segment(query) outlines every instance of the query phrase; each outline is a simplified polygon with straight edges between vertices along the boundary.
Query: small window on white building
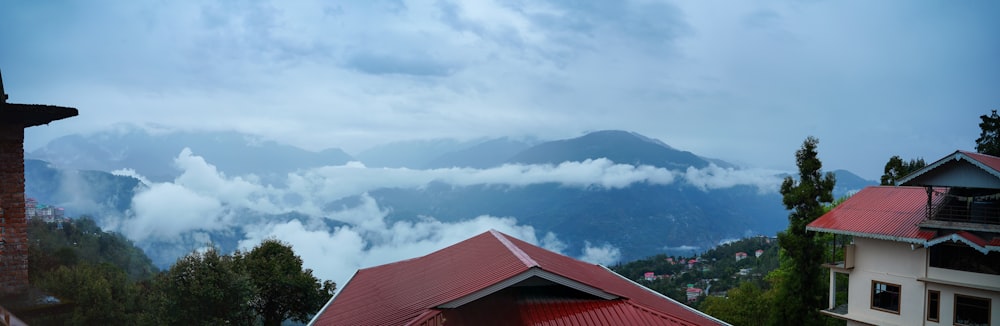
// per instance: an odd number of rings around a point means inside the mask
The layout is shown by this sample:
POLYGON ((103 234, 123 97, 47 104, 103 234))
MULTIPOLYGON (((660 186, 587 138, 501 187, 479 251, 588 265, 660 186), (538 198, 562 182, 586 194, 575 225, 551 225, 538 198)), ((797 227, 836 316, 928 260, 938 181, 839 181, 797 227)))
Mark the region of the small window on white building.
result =
POLYGON ((871 308, 874 309, 899 314, 900 312, 900 298, 901 286, 897 284, 893 284, 872 280, 872 293, 871 308))
POLYGON ((991 299, 955 294, 955 305, 954 324, 967 326, 990 325, 991 318, 990 314, 991 306, 991 299))
POLYGON ((927 313, 926 320, 931 321, 938 322, 940 317, 940 292, 933 290, 928 290, 927 299, 927 313))

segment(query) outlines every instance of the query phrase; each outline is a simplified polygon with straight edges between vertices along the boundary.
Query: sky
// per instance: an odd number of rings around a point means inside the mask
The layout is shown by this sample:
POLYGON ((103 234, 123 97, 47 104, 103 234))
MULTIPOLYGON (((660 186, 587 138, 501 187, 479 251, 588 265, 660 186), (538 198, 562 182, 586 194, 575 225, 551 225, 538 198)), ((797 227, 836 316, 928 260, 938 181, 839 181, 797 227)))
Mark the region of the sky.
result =
POLYGON ((336 147, 353 154, 379 144, 401 140, 514 136, 564 140, 593 130, 616 129, 634 131, 684 150, 752 167, 793 170, 794 152, 808 135, 820 138, 819 154, 828 169, 848 169, 868 179, 877 179, 890 155, 935 160, 958 149, 973 150, 980 116, 1000 107, 1000 21, 997 1, 584 1, 307 1, 6 1, 0 11, 0 65, 10 102, 52 104, 79 108, 80 116, 26 131, 28 151, 64 134, 96 132, 116 123, 163 126, 184 130, 236 130, 313 150, 336 147))
MULTIPOLYGON (((570 187, 624 187, 637 182, 664 184, 685 182, 705 190, 747 184, 774 190, 774 172, 795 170, 794 152, 809 135, 820 138, 819 153, 826 169, 848 169, 868 179, 877 179, 890 155, 935 160, 958 149, 973 150, 980 116, 1000 107, 1000 2, 992 1, 577 1, 146 1, 8 1, 0 4, 0 70, 11 102, 50 104, 79 108, 80 116, 26 130, 26 149, 30 151, 63 134, 100 132, 124 124, 181 130, 238 131, 312 150, 340 148, 351 154, 388 142, 450 138, 465 140, 507 136, 565 140, 594 130, 617 129, 637 132, 687 151, 747 166, 746 171, 710 167, 680 171, 618 164, 600 159, 547 166, 510 165, 491 169, 369 169, 357 162, 289 173, 285 187, 273 187, 251 177, 227 174, 188 149, 172 160, 180 176, 166 182, 143 181, 148 187, 135 195, 129 216, 102 226, 122 233, 139 244, 168 243, 166 257, 186 254, 192 244, 210 243, 213 232, 242 231, 241 247, 247 249, 269 237, 289 242, 318 276, 343 284, 357 269, 425 254, 492 228, 557 252, 580 252, 584 261, 612 264, 622 253, 609 243, 571 243, 514 216, 470 216, 458 222, 443 222, 430 215, 418 221, 387 222, 388 208, 366 193, 386 186, 419 188, 436 179, 455 185, 557 182, 570 187), (287 220, 256 219, 249 212, 264 214, 303 213, 306 218, 287 220), (328 209, 322 204, 349 196, 361 196, 356 204, 328 209), (326 221, 344 223, 332 229, 326 221)), ((115 173, 145 178, 130 170, 115 173)))

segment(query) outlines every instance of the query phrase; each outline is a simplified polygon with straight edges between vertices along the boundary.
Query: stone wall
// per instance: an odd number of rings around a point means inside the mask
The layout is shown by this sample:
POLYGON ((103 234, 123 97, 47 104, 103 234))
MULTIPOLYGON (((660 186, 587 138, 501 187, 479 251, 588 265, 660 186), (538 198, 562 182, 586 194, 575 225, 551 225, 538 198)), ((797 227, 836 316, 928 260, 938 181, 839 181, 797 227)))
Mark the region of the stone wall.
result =
POLYGON ((3 232, 0 236, 4 242, 0 249, 0 296, 23 293, 28 287, 28 259, 27 224, 25 212, 24 181, 24 131, 23 126, 0 123, 0 227, 3 232))

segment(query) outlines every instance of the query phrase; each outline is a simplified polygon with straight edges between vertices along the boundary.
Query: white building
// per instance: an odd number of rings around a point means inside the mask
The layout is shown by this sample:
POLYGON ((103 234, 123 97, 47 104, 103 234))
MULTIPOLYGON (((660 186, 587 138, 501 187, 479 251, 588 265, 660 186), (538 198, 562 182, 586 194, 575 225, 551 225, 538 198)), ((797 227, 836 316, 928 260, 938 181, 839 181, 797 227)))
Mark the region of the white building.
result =
POLYGON ((900 179, 901 186, 881 186, 865 188, 807 226, 807 230, 836 234, 839 241, 853 242, 844 246, 845 260, 823 265, 830 269, 830 303, 823 313, 846 321, 850 325, 1000 325, 1000 158, 976 153, 958 151, 900 179), (846 304, 836 305, 834 293, 837 273, 847 275, 849 280, 846 304))

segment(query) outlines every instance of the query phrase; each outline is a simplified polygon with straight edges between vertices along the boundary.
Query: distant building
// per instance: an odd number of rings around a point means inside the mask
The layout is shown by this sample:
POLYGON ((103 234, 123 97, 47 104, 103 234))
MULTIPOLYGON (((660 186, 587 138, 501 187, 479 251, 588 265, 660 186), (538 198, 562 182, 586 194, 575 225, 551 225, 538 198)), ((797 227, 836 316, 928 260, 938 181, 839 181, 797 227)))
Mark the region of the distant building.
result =
POLYGON ((644 279, 647 281, 653 281, 657 279, 657 278, 654 272, 645 272, 644 275, 644 279))
POLYGON ((751 268, 743 268, 739 270, 738 274, 742 276, 747 276, 750 274, 751 268))
POLYGON ((736 261, 740 261, 746 258, 747 258, 748 254, 745 252, 737 252, 736 254, 735 252, 735 257, 736 261))
POLYGON ((900 186, 874 186, 865 188, 807 226, 807 230, 851 237, 852 243, 843 246, 845 261, 824 264, 830 271, 830 301, 824 314, 847 321, 847 325, 1000 325, 1000 158, 971 152, 957 151, 899 180, 900 186), (837 287, 835 274, 848 275, 847 303, 838 306, 833 292, 837 287))
POLYGON ((759 249, 755 251, 755 257, 758 258, 763 255, 764 251, 765 250, 759 249))
POLYGON ((697 300, 698 297, 702 295, 703 290, 699 288, 694 287, 690 287, 686 289, 686 297, 688 302, 692 302, 697 300))
POLYGON ((35 216, 36 214, 36 208, 38 204, 37 200, 33 198, 26 198, 25 203, 25 205, 26 217, 31 218, 35 216))

